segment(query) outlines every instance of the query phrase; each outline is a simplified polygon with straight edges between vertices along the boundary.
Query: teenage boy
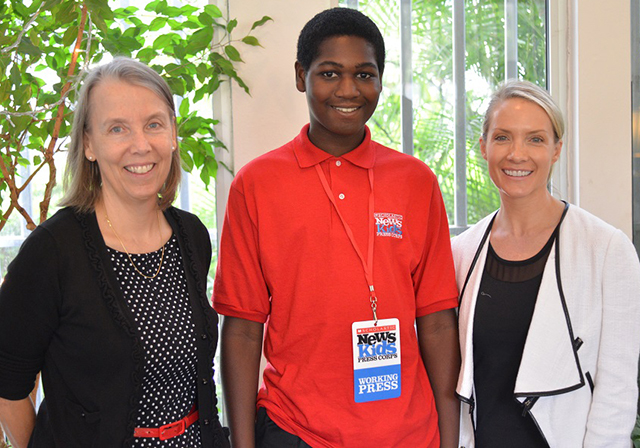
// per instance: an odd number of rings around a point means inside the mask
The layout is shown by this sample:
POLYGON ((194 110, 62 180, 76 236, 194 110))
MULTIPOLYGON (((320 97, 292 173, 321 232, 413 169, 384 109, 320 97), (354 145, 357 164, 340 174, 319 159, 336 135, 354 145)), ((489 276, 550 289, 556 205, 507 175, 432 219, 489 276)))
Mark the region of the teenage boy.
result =
POLYGON ((384 68, 384 41, 374 22, 353 9, 335 8, 320 13, 305 25, 299 37, 295 69, 297 89, 306 94, 311 120, 291 142, 252 161, 237 174, 231 188, 223 230, 214 293, 214 308, 225 317, 221 335, 222 377, 234 447, 258 447, 437 447, 457 445, 459 403, 453 393, 460 363, 455 313, 457 298, 447 220, 436 178, 426 165, 416 159, 374 143, 365 124, 374 112, 381 90, 381 78, 384 68), (267 362, 259 392, 257 388, 265 322, 264 352, 267 362))

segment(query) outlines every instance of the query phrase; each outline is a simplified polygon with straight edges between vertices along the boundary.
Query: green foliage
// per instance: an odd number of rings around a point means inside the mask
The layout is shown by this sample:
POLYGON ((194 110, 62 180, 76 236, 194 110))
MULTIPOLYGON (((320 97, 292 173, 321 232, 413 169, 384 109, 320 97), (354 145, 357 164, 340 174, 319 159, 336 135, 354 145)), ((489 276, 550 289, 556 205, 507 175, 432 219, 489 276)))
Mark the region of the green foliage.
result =
POLYGON ((636 423, 631 435, 631 437, 633 444, 634 448, 640 448, 640 415, 638 415, 636 419, 636 423))
POLYGON ((142 10, 134 6, 112 9, 107 0, 0 0, 0 165, 0 230, 14 210, 18 210, 31 229, 35 225, 29 214, 20 204, 20 194, 33 177, 20 176, 19 166, 30 166, 33 172, 48 172, 48 179, 40 209, 40 221, 46 219, 52 192, 56 182, 55 154, 65 150, 72 119, 72 106, 83 73, 108 55, 133 57, 149 65, 166 79, 174 94, 181 97, 178 121, 184 167, 187 171, 197 169, 206 187, 215 176, 218 166, 214 153, 215 147, 225 147, 217 138, 214 129, 215 121, 202 115, 196 106, 220 87, 220 83, 234 81, 249 94, 249 88, 236 71, 237 64, 243 62, 240 53, 242 45, 261 46, 252 32, 272 19, 266 16, 255 22, 247 34, 236 39, 232 34, 239 23, 234 19, 226 18, 215 4, 198 8, 188 4, 178 7, 165 0, 152 0, 142 10))
MULTIPOLYGON (((452 1, 448 0, 412 0, 413 132, 414 155, 427 163, 437 175, 451 223, 454 209, 454 105, 452 1)), ((490 94, 504 78, 504 0, 466 0, 465 5, 466 47, 466 83, 467 97, 466 120, 467 184, 468 223, 474 223, 499 207, 499 195, 489 177, 478 143, 485 108, 490 94)), ((390 147, 401 148, 400 110, 402 89, 400 82, 400 27, 398 2, 391 3, 384 0, 359 0, 358 9, 371 17, 382 30, 387 48, 387 61, 383 79, 384 89, 377 110, 369 123, 374 139, 390 147)), ((546 77, 545 52, 544 0, 519 0, 518 5, 518 68, 520 78, 544 85, 546 77)))

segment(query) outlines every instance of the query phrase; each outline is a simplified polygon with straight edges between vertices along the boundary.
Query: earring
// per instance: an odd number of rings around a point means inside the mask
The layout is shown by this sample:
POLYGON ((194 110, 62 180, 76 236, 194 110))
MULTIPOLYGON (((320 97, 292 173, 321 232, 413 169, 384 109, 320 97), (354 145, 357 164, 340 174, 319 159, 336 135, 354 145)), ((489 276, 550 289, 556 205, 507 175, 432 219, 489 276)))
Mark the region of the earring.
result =
POLYGON ((93 157, 92 156, 88 156, 88 159, 91 163, 93 161, 93 157))

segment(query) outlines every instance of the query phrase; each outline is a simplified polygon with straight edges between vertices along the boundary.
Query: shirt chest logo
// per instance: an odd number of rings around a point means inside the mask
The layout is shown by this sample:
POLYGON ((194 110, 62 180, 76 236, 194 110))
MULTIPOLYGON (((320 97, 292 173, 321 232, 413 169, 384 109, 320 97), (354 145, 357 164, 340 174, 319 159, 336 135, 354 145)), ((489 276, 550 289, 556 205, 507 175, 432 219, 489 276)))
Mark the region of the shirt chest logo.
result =
POLYGON ((402 239, 403 216, 399 214, 389 213, 374 213, 375 222, 376 236, 397 238, 398 239, 402 239))

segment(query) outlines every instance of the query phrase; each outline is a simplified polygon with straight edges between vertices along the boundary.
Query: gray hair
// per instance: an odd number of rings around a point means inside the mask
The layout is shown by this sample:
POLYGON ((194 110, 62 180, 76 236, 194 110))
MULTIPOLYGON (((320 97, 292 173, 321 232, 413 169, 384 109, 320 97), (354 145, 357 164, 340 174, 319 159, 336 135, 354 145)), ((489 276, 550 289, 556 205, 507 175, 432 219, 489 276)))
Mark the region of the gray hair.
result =
POLYGON ((561 111, 548 92, 544 89, 530 82, 512 79, 501 84, 491 97, 489 105, 485 114, 482 129, 482 138, 486 139, 493 113, 497 106, 506 100, 513 98, 520 98, 534 103, 542 108, 546 113, 551 121, 556 142, 560 141, 564 136, 565 126, 563 116, 561 111))
MULTIPOLYGON (((65 192, 61 205, 75 207, 79 212, 92 212, 101 194, 101 175, 97 163, 88 161, 84 155, 85 133, 90 130, 89 117, 93 107, 90 96, 93 89, 101 82, 108 79, 120 80, 134 85, 147 88, 158 95, 166 104, 177 130, 175 107, 172 94, 168 85, 160 75, 152 69, 144 64, 129 58, 117 57, 113 61, 91 70, 85 79, 77 100, 73 121, 64 182, 65 192)), ((175 198, 177 189, 181 178, 180 151, 177 149, 173 151, 169 174, 159 193, 158 205, 163 210, 170 206, 175 198)))

